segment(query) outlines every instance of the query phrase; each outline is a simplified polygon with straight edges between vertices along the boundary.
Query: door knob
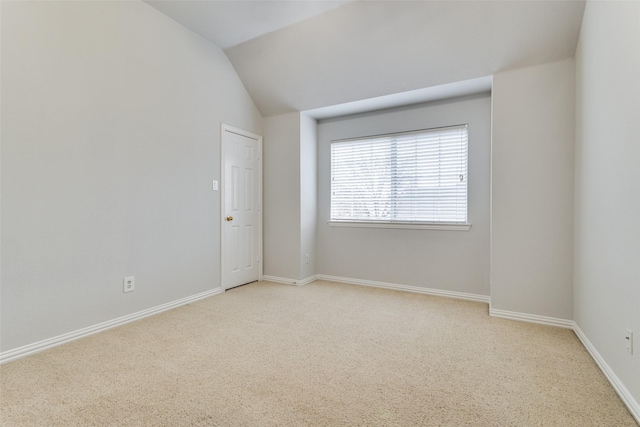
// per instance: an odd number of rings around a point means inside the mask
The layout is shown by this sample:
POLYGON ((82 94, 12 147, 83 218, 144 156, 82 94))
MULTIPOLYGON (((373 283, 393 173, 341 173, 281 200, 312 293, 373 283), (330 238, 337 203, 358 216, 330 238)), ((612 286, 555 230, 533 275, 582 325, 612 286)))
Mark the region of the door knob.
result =
POLYGON ((231 216, 227 216, 226 219, 228 221, 232 221, 233 219, 233 217, 231 216))

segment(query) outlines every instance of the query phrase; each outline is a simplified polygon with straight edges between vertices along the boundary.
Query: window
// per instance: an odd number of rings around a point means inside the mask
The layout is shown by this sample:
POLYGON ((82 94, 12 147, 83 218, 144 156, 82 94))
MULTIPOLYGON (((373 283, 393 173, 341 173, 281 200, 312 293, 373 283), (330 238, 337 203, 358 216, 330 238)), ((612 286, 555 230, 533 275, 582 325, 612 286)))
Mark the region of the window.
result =
POLYGON ((468 146, 467 125, 448 127, 336 141, 331 142, 331 206, 330 225, 383 226, 387 225, 406 226, 410 228, 435 228, 468 229, 467 218, 467 182, 468 146))

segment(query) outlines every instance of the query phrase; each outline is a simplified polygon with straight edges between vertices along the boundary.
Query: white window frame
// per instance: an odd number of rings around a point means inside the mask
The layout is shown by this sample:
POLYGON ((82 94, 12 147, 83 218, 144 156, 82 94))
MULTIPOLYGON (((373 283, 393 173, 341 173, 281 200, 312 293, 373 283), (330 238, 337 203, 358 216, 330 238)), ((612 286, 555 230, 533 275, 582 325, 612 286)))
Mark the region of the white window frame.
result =
MULTIPOLYGON (((468 216, 469 210, 468 155, 468 125, 464 124, 437 128, 415 130, 404 132, 366 136, 357 138, 353 138, 332 140, 330 144, 339 144, 345 142, 349 142, 369 140, 384 138, 391 138, 415 134, 442 131, 450 129, 459 129, 464 128, 467 132, 467 141, 465 149, 466 164, 465 166, 466 172, 464 178, 466 186, 466 222, 451 222, 437 221, 433 222, 419 221, 404 221, 395 219, 383 220, 365 220, 337 219, 331 218, 327 222, 329 226, 336 227, 388 228, 399 229, 416 229, 437 230, 460 231, 468 231, 471 227, 468 216)), ((331 191, 333 191, 333 181, 334 177, 333 164, 333 154, 331 154, 331 191)), ((333 206, 333 192, 330 195, 330 212, 333 206)))

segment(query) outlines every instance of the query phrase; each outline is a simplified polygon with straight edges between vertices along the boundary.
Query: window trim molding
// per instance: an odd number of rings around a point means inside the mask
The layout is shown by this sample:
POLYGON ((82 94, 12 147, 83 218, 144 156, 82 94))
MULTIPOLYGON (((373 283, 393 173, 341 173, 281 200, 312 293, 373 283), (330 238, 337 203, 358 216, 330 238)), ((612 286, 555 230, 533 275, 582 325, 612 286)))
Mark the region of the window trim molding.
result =
POLYGON ((362 221, 340 220, 328 220, 327 224, 332 227, 370 228, 395 229, 433 230, 448 231, 469 231, 471 227, 471 223, 449 223, 441 222, 437 223, 417 222, 405 222, 397 221, 393 222, 379 221, 362 221))

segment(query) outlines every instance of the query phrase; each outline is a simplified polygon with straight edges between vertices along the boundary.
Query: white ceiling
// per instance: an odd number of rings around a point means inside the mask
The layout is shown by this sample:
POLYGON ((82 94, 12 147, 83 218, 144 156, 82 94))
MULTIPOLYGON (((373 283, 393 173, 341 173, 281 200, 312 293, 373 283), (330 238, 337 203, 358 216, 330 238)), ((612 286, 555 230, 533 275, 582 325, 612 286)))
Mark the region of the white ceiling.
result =
MULTIPOLYGON (((229 46, 225 52, 263 116, 269 116, 295 111, 318 110, 327 117, 335 114, 324 108, 341 104, 364 106, 362 100, 373 98, 385 99, 394 94, 418 94, 431 87, 453 88, 452 83, 482 78, 507 69, 534 65, 569 58, 574 55, 585 5, 583 0, 531 1, 358 1, 341 4, 320 1, 282 2, 199 2, 185 1, 147 1, 152 5, 217 44, 229 46), (305 20, 304 14, 284 13, 292 5, 312 4, 319 8, 308 14, 321 13, 305 20), (223 35, 206 35, 202 29, 208 23, 223 35), (235 44, 241 38, 248 41, 235 44)), ((420 97, 406 96, 416 102, 420 97)))
POLYGON ((239 0, 232 1, 210 0, 145 0, 145 2, 217 45, 223 49, 239 44, 254 38, 302 21, 345 4, 351 1, 322 1, 298 0, 294 1, 272 0, 253 1, 239 0))

